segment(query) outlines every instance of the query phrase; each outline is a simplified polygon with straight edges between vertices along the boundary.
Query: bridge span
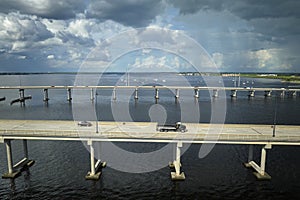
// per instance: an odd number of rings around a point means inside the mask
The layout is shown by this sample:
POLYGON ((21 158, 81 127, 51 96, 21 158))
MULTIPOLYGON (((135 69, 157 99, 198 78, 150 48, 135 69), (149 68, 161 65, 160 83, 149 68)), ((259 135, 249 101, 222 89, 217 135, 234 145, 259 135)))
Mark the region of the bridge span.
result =
MULTIPOLYGON (((153 90, 153 95, 156 100, 160 99, 159 98, 159 90, 171 90, 174 94, 175 99, 178 99, 180 96, 180 91, 185 90, 193 90, 193 96, 196 98, 200 98, 200 91, 209 91, 213 97, 218 97, 220 91, 229 91, 232 98, 238 97, 238 92, 247 92, 249 97, 254 97, 256 92, 264 92, 264 97, 271 97, 273 92, 280 93, 280 97, 289 96, 295 97, 300 92, 300 88, 281 88, 253 87, 202 87, 198 86, 192 87, 184 86, 163 86, 159 85, 151 86, 102 86, 83 86, 76 85, 71 86, 0 86, 0 90, 8 90, 6 89, 15 90, 15 89, 19 90, 19 98, 11 100, 11 105, 14 103, 19 102, 23 105, 25 104, 25 100, 33 98, 30 95, 25 97, 25 90, 30 90, 34 89, 43 91, 43 99, 46 103, 50 100, 49 95, 49 90, 67 90, 67 100, 72 102, 72 90, 90 90, 90 96, 92 101, 95 97, 95 90, 112 90, 112 99, 115 100, 117 99, 117 91, 122 90, 132 90, 135 101, 139 98, 139 91, 144 90, 153 90)), ((0 101, 4 101, 6 97, 1 97, 0 101)))
POLYGON ((147 122, 96 122, 91 122, 91 126, 78 126, 78 122, 72 121, 38 120, 0 120, 0 143, 5 144, 7 156, 8 172, 2 175, 3 178, 15 178, 21 173, 22 169, 29 167, 35 162, 29 159, 29 155, 27 145, 28 140, 76 141, 81 141, 87 144, 90 149, 90 160, 91 168, 85 179, 99 179, 102 169, 107 163, 100 160, 95 160, 95 155, 93 143, 98 142, 130 142, 134 143, 138 142, 151 143, 172 143, 176 148, 176 153, 175 160, 169 163, 169 166, 175 170, 171 174, 172 180, 184 180, 185 176, 181 169, 181 149, 184 144, 189 144, 193 143, 200 144, 228 144, 232 145, 236 144, 249 145, 249 154, 248 159, 244 166, 254 168, 257 179, 270 179, 271 177, 265 172, 266 156, 266 150, 271 149, 273 145, 300 145, 300 126, 284 125, 278 125, 274 126, 270 125, 242 124, 219 124, 185 123, 188 131, 183 133, 179 132, 160 132, 156 130, 157 123, 147 122), (12 140, 23 140, 24 158, 14 166, 12 156, 12 140), (253 145, 262 145, 260 164, 257 164, 253 159, 253 145), (99 127, 99 132, 95 129, 99 127))

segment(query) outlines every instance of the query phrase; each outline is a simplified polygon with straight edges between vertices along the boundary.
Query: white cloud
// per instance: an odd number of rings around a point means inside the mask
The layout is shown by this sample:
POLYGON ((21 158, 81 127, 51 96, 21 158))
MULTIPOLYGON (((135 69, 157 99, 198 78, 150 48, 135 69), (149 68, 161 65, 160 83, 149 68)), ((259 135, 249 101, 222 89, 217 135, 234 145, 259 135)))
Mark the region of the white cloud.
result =
POLYGON ((293 71, 293 65, 288 61, 292 58, 285 50, 281 49, 259 49, 261 50, 249 51, 240 51, 229 53, 223 54, 218 52, 213 54, 213 58, 216 63, 221 69, 223 71, 232 71, 232 64, 238 66, 234 68, 238 71, 244 71, 248 72, 254 69, 258 72, 266 72, 271 71, 282 72, 293 71))

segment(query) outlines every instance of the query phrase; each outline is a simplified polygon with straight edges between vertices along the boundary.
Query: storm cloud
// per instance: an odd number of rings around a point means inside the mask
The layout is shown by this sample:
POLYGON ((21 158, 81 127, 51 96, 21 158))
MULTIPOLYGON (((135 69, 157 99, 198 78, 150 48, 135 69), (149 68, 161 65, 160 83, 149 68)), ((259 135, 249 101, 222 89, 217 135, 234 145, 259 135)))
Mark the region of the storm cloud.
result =
MULTIPOLYGON (((299 71, 300 59, 297 52, 300 52, 300 2, 296 0, 267 0, 263 1, 257 0, 243 0, 239 1, 231 0, 139 0, 91 0, 87 1, 69 0, 29 0, 25 1, 13 0, 1 0, 0 5, 0 71, 76 71, 91 50, 104 43, 105 39, 113 37, 124 31, 142 27, 160 27, 166 29, 178 30, 195 39, 211 56, 222 71, 272 71, 295 72, 299 71)), ((149 37, 155 37, 162 43, 171 39, 164 35, 145 35, 145 40, 149 37)))

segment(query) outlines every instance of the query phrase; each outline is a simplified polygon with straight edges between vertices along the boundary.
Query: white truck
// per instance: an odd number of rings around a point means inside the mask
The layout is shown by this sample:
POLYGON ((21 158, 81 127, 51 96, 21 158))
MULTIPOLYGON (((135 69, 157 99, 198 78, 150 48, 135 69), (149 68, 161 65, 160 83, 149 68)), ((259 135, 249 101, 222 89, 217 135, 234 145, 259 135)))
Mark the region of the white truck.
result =
POLYGON ((170 132, 168 131, 177 132, 187 132, 186 126, 184 125, 180 122, 176 122, 175 125, 157 125, 157 126, 156 130, 162 132, 170 132))

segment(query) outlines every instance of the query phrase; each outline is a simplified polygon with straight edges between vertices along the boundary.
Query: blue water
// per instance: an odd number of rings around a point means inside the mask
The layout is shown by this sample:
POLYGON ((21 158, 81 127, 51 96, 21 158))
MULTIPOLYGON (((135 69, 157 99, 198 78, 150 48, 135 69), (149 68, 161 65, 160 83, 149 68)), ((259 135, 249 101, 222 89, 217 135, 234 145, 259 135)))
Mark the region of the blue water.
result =
MULTIPOLYGON (((170 170, 167 166, 157 171, 138 174, 124 173, 106 166, 99 181, 86 181, 84 177, 89 169, 89 153, 81 142, 35 141, 28 141, 30 158, 37 162, 28 172, 23 172, 21 176, 13 181, 4 179, 0 180, 0 199, 242 199, 299 199, 300 195, 300 166, 299 147, 285 146, 275 146, 270 150, 268 150, 266 171, 272 176, 271 181, 257 181, 250 170, 243 167, 242 163, 247 161, 248 147, 244 145, 216 145, 207 157, 199 160, 198 155, 200 145, 192 145, 182 157, 182 169, 185 173, 187 179, 182 182, 171 182, 170 177, 170 170)), ((249 99, 246 92, 239 92, 237 99, 231 99, 227 93, 226 100, 227 109, 225 123, 246 123, 273 124, 275 108, 277 106, 277 124, 300 124, 300 97, 293 98, 289 97, 282 98, 276 93, 270 98, 265 98, 262 93, 257 92, 253 99, 249 99)), ((7 100, 0 103, 0 119, 32 119, 73 120, 72 103, 67 102, 66 90, 49 90, 50 101, 47 106, 43 101, 43 92, 38 90, 25 90, 26 95, 32 95, 32 100, 28 100, 25 107, 21 107, 19 104, 9 105, 10 100, 18 97, 18 90, 0 90, 0 97, 5 96, 7 100)), ((184 101, 193 106, 200 108, 200 122, 210 122, 212 105, 223 101, 222 97, 212 100, 207 92, 201 92, 197 102, 188 91, 181 91, 180 101, 176 103, 171 91, 160 91, 160 98, 157 103, 166 109, 167 117, 167 122, 171 123, 180 120, 181 114, 180 104, 184 101)), ((73 85, 77 76, 70 74, 45 74, 43 75, 10 75, 0 76, 0 85, 73 85)), ((127 105, 131 116, 134 121, 150 121, 149 110, 155 104, 154 91, 139 91, 139 98, 136 103, 132 97, 128 105, 124 100, 121 93, 117 93, 116 105, 127 105)), ((172 76, 148 74, 147 76, 131 75, 129 85, 144 84, 151 81, 157 84, 180 84, 177 79, 172 76)), ((99 93, 97 108, 99 120, 114 120, 111 108, 111 91, 96 91, 99 93)), ((295 86, 295 84, 282 83, 278 80, 258 79, 242 79, 240 85, 250 87, 284 87, 295 86)), ((126 84, 124 78, 116 73, 103 76, 99 83, 103 85, 120 84, 126 84)), ((138 144, 126 143, 121 145, 125 150, 138 151, 156 149, 161 146, 154 144, 138 144)), ((5 148, 4 144, 0 144, 0 172, 4 173, 7 169, 5 148)), ((13 153, 15 162, 22 157, 22 146, 20 141, 13 141, 13 153)), ((202 78, 191 76, 186 78, 191 85, 206 85, 202 78)), ((233 86, 232 78, 224 78, 224 86, 233 86)), ((255 160, 259 162, 260 148, 258 145, 255 149, 255 160)), ((98 75, 85 75, 91 79, 98 75)))

